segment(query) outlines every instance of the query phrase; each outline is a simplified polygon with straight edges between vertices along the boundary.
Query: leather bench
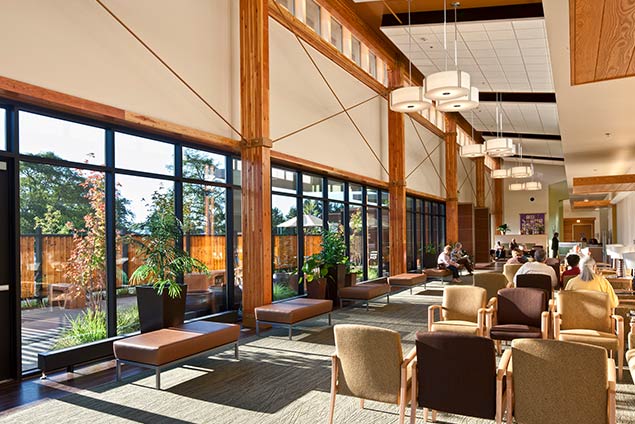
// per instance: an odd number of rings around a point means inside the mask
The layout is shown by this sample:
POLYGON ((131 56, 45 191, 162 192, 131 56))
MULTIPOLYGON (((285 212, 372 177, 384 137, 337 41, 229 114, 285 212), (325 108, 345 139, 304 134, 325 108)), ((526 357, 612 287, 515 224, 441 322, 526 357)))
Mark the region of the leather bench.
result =
POLYGON ((429 268, 424 270, 425 275, 429 278, 441 279, 439 280, 444 281, 445 281, 445 277, 452 276, 452 272, 450 270, 444 269, 429 268))
POLYGON ((362 301, 366 303, 366 310, 369 310, 369 301, 386 296, 387 304, 389 303, 390 289, 387 278, 383 277, 356 284, 349 287, 344 287, 339 289, 340 309, 344 300, 353 302, 362 301))
POLYGON ((238 360, 238 339, 240 335, 240 326, 235 324, 229 324, 204 321, 195 321, 176 327, 166 328, 118 340, 113 343, 114 354, 116 361, 117 381, 121 380, 121 366, 125 363, 155 370, 156 380, 156 388, 160 390, 160 374, 161 370, 175 364, 210 351, 234 345, 234 357, 238 360))
POLYGON ((412 294, 412 289, 417 286, 424 284, 424 290, 427 279, 427 275, 424 273, 404 273, 388 277, 388 280, 391 287, 395 287, 410 288, 410 294, 412 294))
POLYGON ((292 340, 292 330, 294 325, 304 321, 328 314, 328 324, 331 325, 331 313, 333 306, 332 300, 328 300, 304 298, 297 298, 254 308, 255 309, 256 327, 256 334, 259 335, 259 324, 262 323, 273 325, 288 326, 289 332, 289 340, 292 340))

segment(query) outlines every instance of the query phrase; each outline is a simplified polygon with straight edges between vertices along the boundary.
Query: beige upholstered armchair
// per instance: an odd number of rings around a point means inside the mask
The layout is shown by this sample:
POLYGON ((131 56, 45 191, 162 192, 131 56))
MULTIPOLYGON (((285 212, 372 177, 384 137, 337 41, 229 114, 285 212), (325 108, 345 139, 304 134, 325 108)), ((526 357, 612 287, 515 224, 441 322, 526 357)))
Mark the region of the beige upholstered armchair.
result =
POLYGON ((497 297, 498 290, 505 288, 508 282, 506 276, 500 273, 496 272, 489 272, 485 273, 474 274, 473 278, 474 286, 479 287, 485 288, 487 292, 486 296, 490 302, 497 297))
POLYGON ((629 345, 629 349, 626 353, 626 358, 631 374, 633 380, 635 383, 635 317, 632 317, 630 324, 630 331, 628 335, 629 345))
POLYGON ((618 377, 621 381, 624 353, 624 322, 621 316, 612 314, 607 293, 582 290, 580 291, 561 291, 557 297, 556 305, 557 311, 553 316, 554 328, 554 339, 564 341, 584 343, 603 347, 617 356, 618 368, 618 377))
POLYGON ((517 339, 512 342, 512 357, 507 369, 507 422, 512 422, 512 415, 518 423, 531 424, 557 423, 561 424, 604 423, 615 424, 615 399, 616 381, 614 360, 608 358, 606 350, 599 347, 585 344, 536 339, 517 339))
POLYGON ((415 348, 404 358, 402 351, 401 340, 399 333, 395 331, 381 328, 357 325, 336 325, 334 329, 336 352, 332 357, 332 374, 329 423, 333 423, 335 402, 337 393, 356 397, 360 399, 360 405, 363 409, 365 399, 399 405, 399 423, 403 424, 405 417, 405 410, 410 397, 412 368, 410 363, 416 356, 415 348))
POLYGON ((471 286, 447 286, 444 291, 442 305, 431 305, 428 310, 428 331, 436 332, 439 331, 468 334, 473 334, 479 336, 486 336, 485 318, 487 303, 487 292, 484 288, 471 286), (435 321, 435 311, 439 311, 440 317, 440 321, 435 321))
POLYGON ((507 279, 508 283, 508 287, 513 287, 513 279, 515 275, 522 265, 523 264, 505 264, 503 268, 503 273, 507 279))

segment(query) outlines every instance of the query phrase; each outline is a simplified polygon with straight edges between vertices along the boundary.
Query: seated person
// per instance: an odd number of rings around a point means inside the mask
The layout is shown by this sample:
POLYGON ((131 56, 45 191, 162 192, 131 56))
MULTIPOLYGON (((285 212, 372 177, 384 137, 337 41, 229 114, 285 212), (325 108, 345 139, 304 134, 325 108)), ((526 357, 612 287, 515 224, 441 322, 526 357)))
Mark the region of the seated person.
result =
POLYGON ((554 269, 550 266, 545 264, 545 262, 547 255, 545 249, 536 249, 534 255, 534 261, 525 263, 519 269, 514 277, 514 284, 516 284, 517 276, 527 274, 542 274, 550 276, 553 289, 558 288, 559 282, 554 269))
POLYGON ((580 274, 580 270, 578 266, 580 260, 580 256, 576 254, 570 254, 566 256, 566 260, 568 267, 561 275, 560 280, 562 286, 564 276, 572 275, 576 276, 580 274))
POLYGON ((512 256, 511 258, 507 260, 506 264, 523 264, 528 261, 524 258, 522 250, 516 249, 512 251, 512 256))
POLYGON ((510 243, 510 250, 512 250, 512 251, 519 248, 518 242, 517 244, 515 237, 514 239, 513 237, 510 243))
POLYGON ((607 279, 600 275, 594 273, 595 261, 592 257, 588 256, 581 259, 580 266, 581 271, 578 276, 570 280, 567 284, 565 290, 588 290, 604 292, 608 294, 611 308, 615 308, 619 304, 619 300, 612 286, 607 279))
POLYGON ((459 272, 458 270, 459 264, 451 260, 451 254, 452 248, 450 245, 446 245, 443 251, 438 257, 437 261, 439 269, 447 269, 451 271, 453 275, 453 279, 452 282, 462 282, 459 278, 459 272))
POLYGON ((454 248, 451 252, 451 259, 455 262, 459 264, 464 266, 471 276, 473 272, 472 264, 469 257, 467 253, 463 248, 462 243, 457 242, 454 248))
POLYGON ((505 257, 505 250, 500 241, 498 241, 496 242, 495 253, 495 257, 496 259, 500 259, 505 257))
POLYGON ((599 243, 597 239, 595 238, 591 238, 588 243, 589 244, 594 245, 598 245, 599 243))

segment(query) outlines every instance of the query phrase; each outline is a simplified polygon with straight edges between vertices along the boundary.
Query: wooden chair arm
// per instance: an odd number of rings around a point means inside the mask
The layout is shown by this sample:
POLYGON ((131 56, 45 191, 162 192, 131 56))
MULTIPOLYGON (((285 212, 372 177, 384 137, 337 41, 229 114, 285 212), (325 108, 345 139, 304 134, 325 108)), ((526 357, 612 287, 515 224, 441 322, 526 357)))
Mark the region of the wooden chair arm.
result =
POLYGON ((607 408, 608 424, 616 424, 616 374, 615 361, 611 358, 607 358, 607 373, 608 377, 607 380, 608 384, 607 397, 607 408))
POLYGON ((431 331, 433 323, 435 322, 434 319, 434 312, 437 308, 439 311, 439 315, 441 319, 442 317, 442 309, 443 309, 442 305, 430 305, 428 309, 428 331, 431 331))
POLYGON ((508 349, 504 351, 500 361, 498 365, 497 372, 497 380, 503 381, 502 380, 505 375, 506 375, 510 360, 512 355, 512 349, 508 349))
POLYGON ((554 298, 550 299, 549 298, 549 303, 548 308, 550 312, 555 312, 556 310, 556 303, 554 298))
POLYGON ((548 339, 549 331, 549 320, 550 312, 544 310, 541 314, 541 328, 542 338, 544 339, 548 339))
POLYGON ((416 356, 417 352, 416 347, 413 347, 409 353, 405 356, 402 362, 401 367, 404 368, 408 366, 412 363, 413 360, 416 361, 416 356))
POLYGON ((486 318, 487 314, 487 309, 485 308, 479 308, 477 312, 477 325, 481 334, 482 337, 487 337, 487 324, 486 326, 487 320, 486 318))
POLYGON ((623 351, 624 339, 625 335, 624 324, 624 320, 622 316, 614 314, 615 315, 611 315, 611 317, 613 321, 614 331, 616 334, 618 338, 619 345, 622 351, 623 351))
POLYGON ((555 340, 559 340, 560 333, 561 319, 561 315, 558 311, 553 314, 553 322, 554 338, 555 340))
POLYGON ((495 311, 497 308, 497 297, 493 297, 491 298, 490 298, 486 306, 486 308, 494 308, 495 311))

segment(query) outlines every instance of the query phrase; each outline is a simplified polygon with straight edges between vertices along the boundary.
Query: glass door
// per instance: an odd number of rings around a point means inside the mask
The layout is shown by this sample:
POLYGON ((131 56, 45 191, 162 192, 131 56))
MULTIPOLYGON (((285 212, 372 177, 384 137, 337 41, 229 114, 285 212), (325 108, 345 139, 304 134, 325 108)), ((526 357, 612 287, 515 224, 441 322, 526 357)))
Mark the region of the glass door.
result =
POLYGON ((16 352, 15 321, 16 313, 15 308, 16 288, 14 246, 14 236, 13 232, 14 224, 13 167, 13 162, 0 156, 0 382, 17 377, 16 360, 16 352))

